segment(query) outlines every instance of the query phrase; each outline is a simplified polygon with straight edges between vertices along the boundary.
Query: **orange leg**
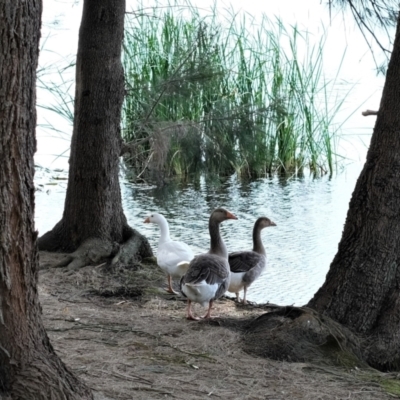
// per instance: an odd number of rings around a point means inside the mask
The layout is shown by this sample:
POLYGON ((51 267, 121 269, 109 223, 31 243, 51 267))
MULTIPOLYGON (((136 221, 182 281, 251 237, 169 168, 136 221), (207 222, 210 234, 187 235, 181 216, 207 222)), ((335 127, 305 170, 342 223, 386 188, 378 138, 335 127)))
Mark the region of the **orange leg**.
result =
POLYGON ((191 305, 191 300, 188 300, 188 305, 186 317, 189 320, 199 320, 200 318, 194 316, 192 312, 191 305))
POLYGON ((168 275, 168 287, 167 292, 173 294, 177 294, 179 293, 175 292, 172 286, 172 280, 170 275, 168 275))
POLYGON ((203 318, 206 319, 210 319, 211 317, 211 311, 213 303, 213 300, 210 300, 209 305, 209 306, 208 310, 206 314, 203 318))
POLYGON ((247 292, 247 288, 245 285, 244 290, 243 304, 247 304, 246 296, 247 292))

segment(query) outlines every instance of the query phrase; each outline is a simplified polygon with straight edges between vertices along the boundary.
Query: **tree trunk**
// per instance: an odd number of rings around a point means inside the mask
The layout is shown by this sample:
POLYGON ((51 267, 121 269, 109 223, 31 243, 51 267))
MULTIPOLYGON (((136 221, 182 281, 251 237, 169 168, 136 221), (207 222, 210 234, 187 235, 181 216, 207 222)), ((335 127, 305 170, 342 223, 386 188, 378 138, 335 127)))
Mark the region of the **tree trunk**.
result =
MULTIPOLYGON (((76 81, 74 123, 71 147, 69 178, 63 216, 61 220, 54 228, 39 239, 39 249, 51 251, 74 251, 87 240, 95 238, 114 243, 123 243, 132 234, 123 211, 119 182, 119 159, 121 152, 122 141, 120 131, 121 110, 124 97, 124 75, 121 60, 121 52, 124 29, 125 0, 84 0, 83 12, 79 36, 76 70, 76 81)), ((152 256, 151 250, 146 240, 135 231, 144 245, 140 247, 141 256, 152 256)))
POLYGON ((36 146, 35 136, 36 116, 36 94, 35 89, 42 4, 41 0, 0 0, 0 158, 2 165, 0 169, 0 379, 0 399, 92 399, 91 391, 71 374, 55 353, 48 339, 41 320, 41 310, 38 299, 37 284, 38 257, 34 224, 34 187, 33 183, 34 167, 33 156, 36 146))
POLYGON ((309 302, 309 306, 341 323, 367 338, 364 349, 369 363, 381 369, 398 369, 400 365, 400 187, 400 25, 398 20, 396 36, 375 127, 365 165, 357 182, 351 201, 341 241, 336 255, 331 265, 324 284, 309 302))

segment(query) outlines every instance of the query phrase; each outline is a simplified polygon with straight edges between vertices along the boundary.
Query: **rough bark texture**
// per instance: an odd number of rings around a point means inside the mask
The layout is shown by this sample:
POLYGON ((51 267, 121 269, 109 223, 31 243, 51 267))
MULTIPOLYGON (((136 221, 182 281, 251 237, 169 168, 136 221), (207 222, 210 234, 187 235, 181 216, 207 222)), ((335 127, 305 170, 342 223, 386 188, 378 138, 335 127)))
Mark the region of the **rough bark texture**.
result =
POLYGON ((367 359, 373 366, 383 369, 399 369, 400 363, 400 191, 400 28, 398 24, 394 46, 389 65, 381 102, 366 162, 353 193, 339 249, 331 265, 324 284, 309 303, 309 306, 350 328, 355 332, 369 338, 365 342, 365 351, 367 359))
POLYGON ((70 373, 54 352, 41 322, 41 309, 38 301, 37 284, 38 257, 34 225, 34 191, 33 178, 34 170, 33 155, 35 150, 36 100, 35 87, 42 0, 0 0, 0 158, 1 162, 0 175, 0 399, 91 399, 92 395, 88 389, 70 373))
MULTIPOLYGON (((121 60, 121 52, 124 28, 125 0, 85 0, 79 36, 76 70, 76 82, 74 124, 71 147, 69 178, 64 211, 62 219, 54 228, 39 239, 39 249, 51 251, 74 251, 83 243, 89 239, 95 238, 110 242, 123 243, 131 232, 123 212, 119 182, 119 159, 121 152, 122 141, 120 133, 120 124, 122 104, 124 96, 124 75, 121 60)), ((151 249, 149 254, 139 254, 143 257, 151 255, 151 249)), ((145 243, 145 238, 139 235, 140 239, 145 243)))

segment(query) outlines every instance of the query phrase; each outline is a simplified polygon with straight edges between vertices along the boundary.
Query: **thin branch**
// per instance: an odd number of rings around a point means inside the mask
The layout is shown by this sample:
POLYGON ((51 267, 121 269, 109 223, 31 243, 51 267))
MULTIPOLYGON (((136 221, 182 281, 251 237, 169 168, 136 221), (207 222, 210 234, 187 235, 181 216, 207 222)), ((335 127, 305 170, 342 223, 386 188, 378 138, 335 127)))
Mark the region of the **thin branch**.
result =
POLYGON ((375 40, 378 45, 381 49, 381 50, 385 52, 390 53, 390 51, 384 47, 371 29, 360 14, 354 5, 352 1, 353 0, 347 0, 352 10, 353 16, 355 12, 357 16, 356 20, 358 25, 360 26, 359 21, 367 30, 375 40))
POLYGON ((378 115, 378 111, 375 111, 367 109, 367 110, 362 112, 362 115, 365 116, 376 115, 374 116, 378 115))

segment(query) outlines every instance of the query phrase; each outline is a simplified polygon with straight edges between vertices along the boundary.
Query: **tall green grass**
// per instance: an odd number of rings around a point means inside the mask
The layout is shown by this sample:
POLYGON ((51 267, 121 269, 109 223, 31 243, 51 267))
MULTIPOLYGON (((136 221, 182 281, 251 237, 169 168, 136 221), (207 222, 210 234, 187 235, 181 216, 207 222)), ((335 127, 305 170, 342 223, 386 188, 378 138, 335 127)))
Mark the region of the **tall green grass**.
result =
POLYGON ((227 12, 222 16, 215 6, 206 15, 188 2, 171 2, 167 8, 156 2, 153 7, 138 6, 139 10, 127 15, 123 59, 128 89, 123 112, 123 136, 131 145, 131 164, 140 173, 150 170, 158 174, 190 174, 204 171, 224 175, 235 173, 255 177, 276 173, 302 174, 306 168, 314 174, 333 173, 336 159, 336 141, 338 126, 334 124, 334 118, 343 103, 345 97, 331 101, 337 77, 327 80, 323 73, 323 51, 325 35, 313 46, 310 36, 295 26, 285 27, 280 19, 269 20, 265 14, 257 20, 248 15, 227 12))
POLYGON ((37 107, 47 111, 43 117, 38 119, 38 126, 40 129, 42 137, 56 137, 66 141, 66 147, 61 153, 59 149, 54 149, 54 160, 65 156, 69 151, 69 143, 71 139, 74 115, 74 77, 75 63, 67 59, 63 58, 61 67, 59 62, 44 66, 39 66, 37 73, 37 107))

